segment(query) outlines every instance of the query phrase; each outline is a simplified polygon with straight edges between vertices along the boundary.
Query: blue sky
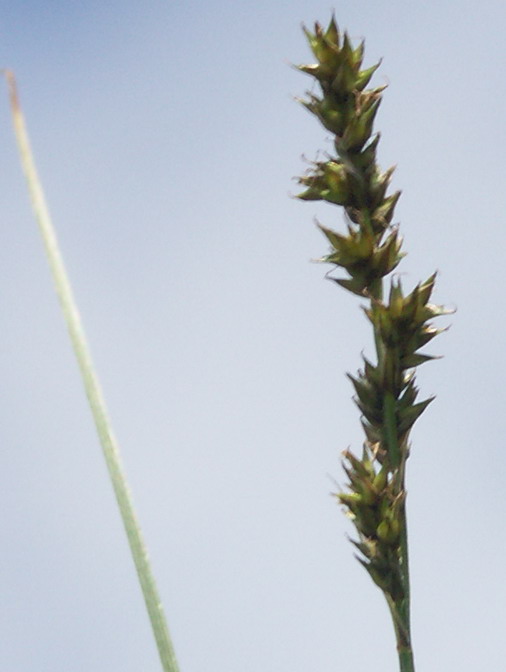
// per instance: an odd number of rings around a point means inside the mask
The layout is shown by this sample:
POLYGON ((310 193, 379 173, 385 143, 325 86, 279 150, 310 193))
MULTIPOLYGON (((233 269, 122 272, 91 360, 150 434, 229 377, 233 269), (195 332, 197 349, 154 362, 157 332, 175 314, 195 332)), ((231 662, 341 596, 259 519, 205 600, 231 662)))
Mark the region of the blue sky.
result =
MULTIPOLYGON (((0 64, 15 71, 37 161, 101 378, 159 583, 182 671, 289 672, 397 669, 394 640, 382 596, 353 557, 346 535, 353 531, 329 494, 342 479, 338 455, 349 446, 360 451, 362 435, 346 371, 354 372, 371 346, 370 331, 357 301, 323 279, 326 268, 309 262, 327 250, 313 217, 339 230, 344 220, 338 208, 293 200, 295 174, 330 143, 322 127, 294 101, 311 83, 288 65, 312 60, 299 25, 328 20, 333 7, 312 1, 244 2, 26 2, 5 6, 0 17, 0 64)), ((502 382, 506 371, 504 301, 506 93, 503 83, 506 13, 503 2, 371 2, 356 0, 335 5, 337 21, 356 40, 366 37, 366 63, 384 60, 374 82, 389 82, 376 125, 381 132, 381 165, 397 164, 393 186, 404 191, 396 211, 408 254, 399 269, 407 287, 439 270, 435 301, 457 308, 450 331, 434 341, 432 351, 445 356, 420 370, 422 393, 438 397, 415 427, 408 477, 415 653, 420 671, 501 669, 506 612, 505 555, 506 468, 502 382)), ((1 291, 2 313, 0 336, 2 459, 0 491, 1 670, 58 672, 155 671, 159 666, 126 543, 26 195, 5 97, 0 116, 1 291)))

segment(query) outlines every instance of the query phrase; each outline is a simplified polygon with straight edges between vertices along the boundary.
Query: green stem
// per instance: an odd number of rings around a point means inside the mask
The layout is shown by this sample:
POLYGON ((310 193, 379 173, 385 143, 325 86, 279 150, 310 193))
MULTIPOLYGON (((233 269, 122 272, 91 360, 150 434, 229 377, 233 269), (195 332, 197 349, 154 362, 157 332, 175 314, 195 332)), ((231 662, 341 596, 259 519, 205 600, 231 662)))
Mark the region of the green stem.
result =
POLYGON ((159 595, 138 521, 134 509, 116 441, 113 434, 99 382, 95 372, 80 317, 60 251, 32 154, 24 120, 18 100, 14 75, 9 71, 4 71, 8 83, 15 134, 32 204, 43 241, 59 299, 83 380, 84 385, 93 416, 134 561, 164 672, 178 672, 178 667, 159 595))
MULTIPOLYGON (((407 525, 406 502, 403 501, 399 511, 400 523, 400 530, 399 567, 403 590, 403 597, 395 603, 395 608, 401 627, 394 620, 400 668, 400 672, 414 672, 414 662, 411 644, 410 615, 410 585, 407 525)), ((398 442, 395 420, 395 401, 391 393, 386 393, 384 403, 384 422, 388 453, 399 479, 398 488, 399 493, 405 493, 404 481, 405 475, 405 464, 406 456, 401 454, 398 442)))
POLYGON ((400 672, 415 672, 413 653, 411 647, 399 649, 399 658, 400 672))
MULTIPOLYGON (((400 535, 400 548, 399 567, 403 590, 403 598, 395 602, 385 593, 393 621, 399 658, 400 672, 414 672, 414 661, 411 643, 410 618, 410 583, 407 526, 406 505, 405 500, 401 505, 399 513, 401 530, 400 535)), ((405 493, 405 470, 407 455, 402 451, 399 445, 395 410, 396 404, 394 395, 389 390, 384 393, 383 410, 383 419, 384 437, 391 466, 398 481, 397 488, 399 493, 405 493)), ((375 328, 375 339, 379 367, 384 365, 386 354, 380 335, 375 328)))
POLYGON ((404 527, 404 531, 401 538, 401 571, 404 590, 404 598, 396 601, 395 602, 388 592, 384 593, 391 615, 395 633, 399 662, 400 672, 415 672, 413 652, 411 644, 410 621, 409 575, 407 548, 407 536, 405 530, 406 519, 404 506, 401 518, 404 527))
POLYGON ((397 427, 395 413, 395 400, 394 395, 390 392, 385 392, 383 403, 384 431, 390 463, 394 469, 400 468, 401 456, 397 435, 397 427))
POLYGON ((400 616, 404 626, 406 634, 406 641, 398 642, 398 652, 399 656, 400 672, 414 672, 414 661, 411 643, 410 612, 410 588, 409 565, 408 548, 406 507, 404 502, 402 507, 401 518, 401 533, 400 550, 401 556, 400 560, 401 566, 401 572, 404 590, 404 597, 399 606, 400 616))

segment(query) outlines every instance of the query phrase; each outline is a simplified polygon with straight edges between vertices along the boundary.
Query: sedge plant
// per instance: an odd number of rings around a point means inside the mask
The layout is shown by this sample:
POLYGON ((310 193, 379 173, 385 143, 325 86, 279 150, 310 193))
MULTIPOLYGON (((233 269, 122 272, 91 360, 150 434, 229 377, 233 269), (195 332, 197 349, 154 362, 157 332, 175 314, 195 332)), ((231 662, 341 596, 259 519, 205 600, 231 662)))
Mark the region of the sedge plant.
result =
POLYGON ((373 331, 376 354, 375 362, 363 357, 363 368, 351 380, 365 435, 362 453, 358 456, 348 450, 344 451, 343 466, 348 479, 347 489, 335 495, 355 526, 357 538, 351 541, 357 550, 357 558, 383 593, 393 621, 401 672, 415 672, 410 623, 410 588, 405 481, 411 429, 434 397, 419 401, 414 372, 418 366, 435 357, 419 351, 443 330, 432 326, 431 319, 449 313, 444 307, 430 304, 436 273, 406 294, 399 279, 390 275, 404 256, 398 227, 392 223, 400 191, 387 192, 394 168, 381 171, 376 158, 380 135, 372 131, 385 86, 366 88, 380 63, 363 69, 364 42, 354 48, 346 32, 342 35, 333 16, 326 30, 317 22, 313 32, 303 28, 317 63, 297 66, 299 70, 313 78, 319 87, 319 96, 310 91, 301 102, 333 136, 333 152, 323 161, 315 161, 298 181, 305 189, 297 197, 305 201, 321 200, 344 208, 347 229, 342 234, 318 223, 330 246, 330 252, 319 260, 345 272, 345 277, 332 278, 339 286, 366 301, 364 309, 373 331))
MULTIPOLYGON (((330 252, 320 260, 347 272, 345 278, 332 278, 337 284, 366 301, 364 311, 373 328, 376 356, 374 363, 364 357, 363 369, 351 378, 366 438, 360 457, 346 450, 342 464, 349 480, 346 491, 335 494, 356 528, 357 539, 353 540, 360 561, 385 596, 393 621, 401 672, 415 672, 410 623, 410 594, 405 481, 411 428, 433 398, 417 402, 416 367, 434 358, 419 351, 442 330, 433 327, 430 320, 450 312, 429 302, 435 283, 435 274, 406 294, 399 279, 391 278, 386 289, 385 282, 404 256, 399 230, 392 222, 400 192, 387 193, 394 168, 382 171, 375 160, 380 136, 372 131, 385 86, 366 88, 379 65, 362 69, 364 42, 354 49, 347 34, 341 34, 333 17, 325 31, 317 22, 313 31, 304 30, 317 63, 297 68, 315 79, 321 90, 320 96, 310 93, 302 103, 333 136, 334 153, 324 161, 316 161, 299 181, 305 190, 297 197, 306 201, 322 200, 344 208, 348 229, 342 234, 318 224, 330 244, 330 252)), ((157 588, 95 369, 32 155, 12 73, 4 71, 9 87, 15 134, 34 209, 59 298, 80 369, 141 586, 163 670, 167 672, 179 671, 157 588)))

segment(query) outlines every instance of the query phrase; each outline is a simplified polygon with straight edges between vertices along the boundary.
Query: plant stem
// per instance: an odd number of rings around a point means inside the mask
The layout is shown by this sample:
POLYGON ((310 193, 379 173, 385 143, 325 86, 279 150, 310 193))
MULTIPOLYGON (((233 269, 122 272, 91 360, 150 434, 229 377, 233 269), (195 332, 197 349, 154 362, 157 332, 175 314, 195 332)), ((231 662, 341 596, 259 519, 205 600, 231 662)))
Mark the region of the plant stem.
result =
POLYGON ((158 591, 148 557, 147 551, 133 505, 118 449, 97 375, 94 369, 91 356, 77 307, 58 244, 32 154, 28 136, 18 99, 15 80, 12 72, 4 71, 8 84, 15 135, 33 207, 55 284, 56 289, 78 363, 116 498, 118 504, 146 605, 159 654, 164 672, 178 672, 178 667, 158 591))
MULTIPOLYGON (((385 594, 393 621, 399 660, 400 672, 415 672, 413 653, 411 643, 410 618, 410 585, 407 526, 406 503, 404 500, 399 513, 401 529, 400 536, 400 554, 399 561, 404 597, 396 602, 385 594)), ((392 467, 396 468, 398 481, 397 486, 399 492, 405 493, 405 471, 407 455, 405 451, 401 451, 399 444, 395 412, 395 397, 390 391, 386 391, 384 397, 383 410, 385 442, 392 467)), ((378 362, 379 366, 384 363, 385 352, 378 329, 374 329, 374 333, 378 362)), ((381 297, 383 293, 382 282, 379 291, 381 297)))
POLYGON ((410 586, 407 525, 406 507, 405 502, 402 507, 401 518, 402 523, 400 549, 401 547, 401 566, 404 588, 404 598, 399 606, 400 615, 405 629, 406 637, 406 641, 401 642, 397 641, 398 652, 399 658, 400 672, 414 672, 414 661, 411 640, 410 615, 410 586))
POLYGON ((385 440, 388 450, 389 458, 391 463, 394 468, 400 468, 400 464, 402 459, 400 451, 399 444, 397 437, 397 431, 395 415, 395 399, 392 393, 387 391, 384 396, 384 404, 383 408, 384 418, 385 440))
POLYGON ((415 672, 413 657, 412 650, 411 648, 407 649, 401 650, 399 652, 400 672, 415 672))
POLYGON ((399 666, 400 672, 415 672, 413 652, 411 644, 410 619, 409 568, 406 523, 406 512, 405 505, 402 506, 401 519, 403 527, 401 534, 401 556, 400 558, 402 578, 404 590, 404 598, 395 602, 391 596, 385 593, 385 597, 388 604, 393 623, 395 633, 399 662, 399 666))

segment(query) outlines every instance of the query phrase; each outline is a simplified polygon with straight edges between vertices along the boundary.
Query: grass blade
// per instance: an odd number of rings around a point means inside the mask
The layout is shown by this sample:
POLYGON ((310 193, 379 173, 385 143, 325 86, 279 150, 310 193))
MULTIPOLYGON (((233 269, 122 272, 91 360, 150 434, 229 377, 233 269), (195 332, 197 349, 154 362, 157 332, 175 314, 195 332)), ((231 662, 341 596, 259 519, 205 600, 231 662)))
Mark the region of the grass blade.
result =
POLYGON ((95 371, 79 313, 51 220, 43 191, 36 169, 22 112, 19 102, 14 75, 11 71, 4 70, 8 85, 14 129, 22 166, 25 175, 34 212, 42 238, 58 296, 75 353, 94 420, 135 565, 164 672, 175 672, 179 671, 165 616, 141 531, 135 512, 116 440, 114 436, 98 378, 95 371))

